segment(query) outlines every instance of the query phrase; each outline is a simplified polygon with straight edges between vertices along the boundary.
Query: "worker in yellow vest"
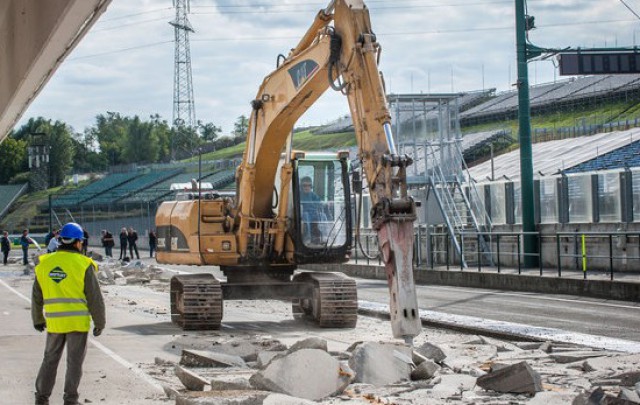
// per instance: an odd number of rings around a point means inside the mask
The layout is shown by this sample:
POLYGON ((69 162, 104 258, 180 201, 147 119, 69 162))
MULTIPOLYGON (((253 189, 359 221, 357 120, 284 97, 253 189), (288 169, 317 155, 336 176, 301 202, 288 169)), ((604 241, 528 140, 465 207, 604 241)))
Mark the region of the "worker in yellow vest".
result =
POLYGON ((64 405, 79 405, 78 388, 82 374, 82 366, 86 352, 88 336, 91 326, 91 318, 94 323, 93 335, 97 337, 101 334, 106 322, 104 303, 96 275, 97 265, 91 258, 82 255, 83 228, 75 223, 68 223, 62 229, 59 236, 61 243, 57 252, 40 256, 40 262, 35 269, 36 278, 32 290, 32 318, 35 329, 41 332, 48 330, 44 358, 36 380, 35 405, 47 405, 54 386, 59 362, 65 345, 67 349, 67 367, 64 390, 64 405))

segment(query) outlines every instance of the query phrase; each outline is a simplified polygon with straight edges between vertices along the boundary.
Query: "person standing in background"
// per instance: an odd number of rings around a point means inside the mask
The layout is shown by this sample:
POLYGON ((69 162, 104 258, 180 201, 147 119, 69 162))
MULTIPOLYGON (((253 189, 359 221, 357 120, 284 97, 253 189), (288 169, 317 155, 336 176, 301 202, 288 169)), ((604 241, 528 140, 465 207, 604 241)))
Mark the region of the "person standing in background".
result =
POLYGON ((1 238, 0 239, 0 245, 1 249, 0 249, 3 255, 3 264, 7 266, 8 260, 8 256, 11 249, 11 242, 9 239, 8 232, 4 231, 1 238))
POLYGON ((105 250, 105 256, 110 257, 112 257, 112 250, 115 244, 114 238, 112 234, 108 231, 107 230, 103 230, 101 231, 102 237, 102 244, 105 250))
POLYGON ((53 231, 53 234, 47 246, 47 253, 51 253, 57 251, 58 247, 59 247, 58 236, 58 231, 53 231))
POLYGON ((28 265, 28 255, 29 245, 34 242, 33 241, 28 235, 29 232, 28 229, 24 229, 22 235, 20 238, 20 243, 22 248, 23 254, 23 263, 24 265, 28 265))
POLYGON ((128 232, 127 237, 131 259, 133 259, 134 250, 135 252, 136 258, 139 259, 139 253, 137 247, 138 234, 137 233, 133 228, 134 227, 129 227, 129 231, 128 232))
POLYGON ((153 258, 154 254, 157 249, 157 237, 154 231, 152 229, 149 233, 149 243, 150 257, 153 258))
POLYGON ((127 256, 127 251, 128 237, 127 230, 124 226, 119 234, 120 246, 120 253, 119 260, 124 260, 127 256))
POLYGON ((83 230, 84 239, 82 241, 82 254, 87 255, 88 244, 89 238, 89 234, 85 228, 82 228, 83 230))

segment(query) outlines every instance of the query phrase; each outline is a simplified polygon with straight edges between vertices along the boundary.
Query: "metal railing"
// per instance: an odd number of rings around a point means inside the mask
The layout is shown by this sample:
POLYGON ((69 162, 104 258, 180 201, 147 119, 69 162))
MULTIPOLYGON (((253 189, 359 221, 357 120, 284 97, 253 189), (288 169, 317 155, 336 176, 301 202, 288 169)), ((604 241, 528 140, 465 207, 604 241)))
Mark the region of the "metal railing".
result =
POLYGON ((562 265, 562 258, 573 258, 583 274, 585 281, 589 272, 589 264, 594 260, 605 261, 608 265, 608 272, 610 276, 610 280, 614 280, 615 267, 614 264, 616 261, 625 262, 632 260, 636 260, 640 261, 640 232, 557 232, 556 237, 557 271, 558 277, 562 277, 563 266, 562 265), (638 247, 639 256, 630 256, 626 254, 626 248, 630 239, 637 239, 635 243, 638 247), (573 244, 574 248, 573 253, 563 253, 561 246, 565 237, 564 243, 573 244), (625 249, 623 255, 616 255, 614 252, 614 241, 615 239, 616 249, 625 249), (604 243, 605 248, 601 249, 604 243), (595 250, 595 253, 589 253, 595 250))
MULTIPOLYGON (((610 280, 614 280, 615 274, 633 273, 635 269, 640 270, 640 232, 562 232, 542 234, 538 232, 480 232, 467 231, 456 234, 457 242, 462 245, 469 244, 474 250, 465 250, 468 263, 475 258, 475 263, 466 269, 480 272, 490 270, 501 274, 507 270, 521 274, 532 274, 531 269, 523 266, 525 255, 537 257, 538 264, 533 274, 562 277, 567 277, 567 272, 571 272, 575 278, 577 270, 585 280, 591 275, 607 275, 610 280), (538 253, 524 253, 522 249, 524 235, 536 235, 538 242, 538 253), (487 265, 479 241, 484 238, 492 247, 493 265, 487 265), (632 270, 623 271, 621 266, 625 266, 632 270)), ((449 232, 430 232, 426 225, 415 227, 413 263, 417 271, 433 270, 437 267, 444 267, 448 270, 454 269, 465 270, 463 263, 453 246, 449 232)), ((356 264, 373 265, 381 265, 376 234, 365 232, 361 236, 365 256, 356 248, 353 257, 356 264)))

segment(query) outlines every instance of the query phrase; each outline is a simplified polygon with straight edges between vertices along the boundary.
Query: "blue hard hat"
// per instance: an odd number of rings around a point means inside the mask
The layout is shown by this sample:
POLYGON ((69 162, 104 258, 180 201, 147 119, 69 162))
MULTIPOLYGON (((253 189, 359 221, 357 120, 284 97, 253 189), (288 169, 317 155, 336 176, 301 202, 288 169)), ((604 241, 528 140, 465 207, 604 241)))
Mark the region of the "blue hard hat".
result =
POLYGON ((59 236, 64 239, 75 239, 84 240, 84 232, 81 226, 76 223, 71 222, 64 225, 61 231, 59 236))

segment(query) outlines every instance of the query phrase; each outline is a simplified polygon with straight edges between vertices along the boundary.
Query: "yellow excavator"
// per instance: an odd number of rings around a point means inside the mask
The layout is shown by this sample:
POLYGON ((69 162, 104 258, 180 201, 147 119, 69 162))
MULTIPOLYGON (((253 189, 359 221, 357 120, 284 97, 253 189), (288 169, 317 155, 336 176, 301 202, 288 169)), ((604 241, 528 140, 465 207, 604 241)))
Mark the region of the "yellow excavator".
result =
POLYGON ((196 184, 190 198, 160 204, 156 218, 159 263, 219 266, 227 279, 223 283, 211 274, 177 275, 171 281, 171 319, 185 329, 216 329, 221 326, 224 299, 269 299, 292 300, 294 317, 307 317, 322 327, 354 328, 357 318, 357 293, 355 281, 341 273, 301 271, 294 272, 299 265, 347 262, 353 246, 353 225, 348 152, 310 153, 292 150, 293 127, 301 115, 330 87, 346 95, 354 125, 362 171, 366 177, 372 205, 371 218, 377 237, 390 291, 390 313, 394 337, 410 342, 421 330, 412 267, 415 203, 407 194, 406 167, 412 163, 410 158, 398 154, 394 141, 383 81, 378 65, 381 49, 372 30, 368 10, 362 0, 335 0, 319 12, 311 26, 294 49, 287 56, 279 55, 277 68, 266 77, 253 101, 246 146, 241 165, 236 169, 236 198, 223 197, 204 191, 196 184))

